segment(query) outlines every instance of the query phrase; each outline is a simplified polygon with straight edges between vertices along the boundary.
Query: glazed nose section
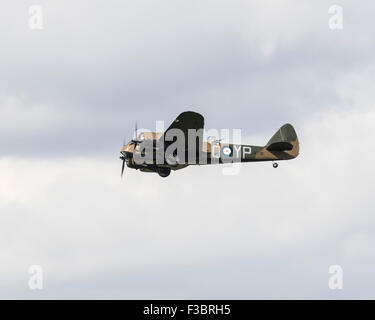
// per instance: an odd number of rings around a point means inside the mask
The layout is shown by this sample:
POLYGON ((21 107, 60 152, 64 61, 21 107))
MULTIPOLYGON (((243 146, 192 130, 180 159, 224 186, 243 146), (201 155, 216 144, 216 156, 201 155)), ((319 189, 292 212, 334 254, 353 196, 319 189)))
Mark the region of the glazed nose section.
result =
POLYGON ((122 152, 132 152, 132 148, 130 144, 126 144, 128 145, 123 146, 121 150, 119 151, 122 152))

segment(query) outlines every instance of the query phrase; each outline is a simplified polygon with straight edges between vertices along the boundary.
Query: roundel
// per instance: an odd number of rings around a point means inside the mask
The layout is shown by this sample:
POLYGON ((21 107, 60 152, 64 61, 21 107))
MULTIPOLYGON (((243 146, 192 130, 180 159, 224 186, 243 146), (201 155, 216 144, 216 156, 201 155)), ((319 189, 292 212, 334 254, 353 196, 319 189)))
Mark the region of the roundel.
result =
POLYGON ((222 148, 222 154, 226 156, 231 156, 232 154, 232 148, 228 146, 226 146, 222 148))

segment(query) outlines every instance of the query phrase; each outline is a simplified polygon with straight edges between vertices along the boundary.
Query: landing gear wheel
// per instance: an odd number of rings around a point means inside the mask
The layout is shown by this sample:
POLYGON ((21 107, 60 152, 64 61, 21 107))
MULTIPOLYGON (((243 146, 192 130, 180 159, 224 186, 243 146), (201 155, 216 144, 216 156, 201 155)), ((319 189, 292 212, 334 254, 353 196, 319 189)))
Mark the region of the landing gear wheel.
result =
POLYGON ((274 162, 276 163, 273 163, 273 168, 277 168, 278 167, 278 163, 274 162))
POLYGON ((171 169, 169 168, 159 168, 158 167, 157 172, 159 175, 159 176, 165 178, 163 177, 168 177, 170 175, 171 169))

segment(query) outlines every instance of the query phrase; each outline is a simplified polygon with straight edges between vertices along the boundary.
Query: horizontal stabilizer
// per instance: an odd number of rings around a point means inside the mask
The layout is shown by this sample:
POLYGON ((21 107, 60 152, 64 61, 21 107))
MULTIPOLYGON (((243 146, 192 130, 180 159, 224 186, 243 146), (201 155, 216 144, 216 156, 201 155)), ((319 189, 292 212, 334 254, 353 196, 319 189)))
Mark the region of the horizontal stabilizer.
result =
POLYGON ((287 142, 275 142, 268 146, 267 149, 269 151, 288 151, 293 149, 293 145, 291 143, 287 142))

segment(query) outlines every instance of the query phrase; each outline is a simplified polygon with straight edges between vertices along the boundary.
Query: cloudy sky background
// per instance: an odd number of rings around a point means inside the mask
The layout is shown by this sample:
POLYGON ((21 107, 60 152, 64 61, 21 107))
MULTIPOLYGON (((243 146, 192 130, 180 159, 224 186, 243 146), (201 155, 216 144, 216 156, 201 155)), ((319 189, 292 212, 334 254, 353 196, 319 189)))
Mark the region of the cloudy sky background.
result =
POLYGON ((0 80, 0 298, 142 298, 239 298, 375 298, 375 228, 373 187, 375 171, 372 160, 375 156, 375 76, 374 5, 372 1, 248 1, 171 1, 29 1, 1 1, 0 37, 1 41, 0 80), (184 110, 193 110, 204 114, 207 128, 241 128, 246 144, 264 144, 283 123, 290 122, 295 126, 301 145, 301 155, 293 161, 281 162, 277 171, 268 163, 245 164, 239 175, 225 176, 220 166, 192 167, 176 172, 166 179, 128 169, 120 181, 121 162, 118 158, 124 135, 130 140, 135 120, 143 127, 153 129, 157 120, 164 120, 167 125, 184 110), (28 288, 28 268, 36 263, 44 269, 44 290, 35 292, 28 288), (344 271, 344 289, 333 291, 328 288, 328 266, 340 264, 344 271), (330 31, 328 9, 335 3, 344 8, 344 30, 330 31), (44 30, 28 29, 29 6, 41 4, 44 15, 44 30))

